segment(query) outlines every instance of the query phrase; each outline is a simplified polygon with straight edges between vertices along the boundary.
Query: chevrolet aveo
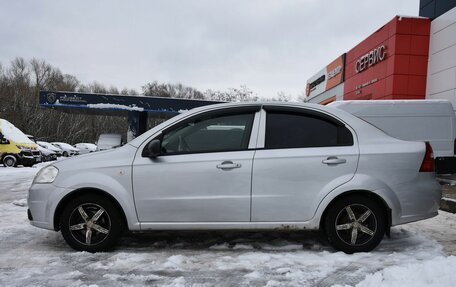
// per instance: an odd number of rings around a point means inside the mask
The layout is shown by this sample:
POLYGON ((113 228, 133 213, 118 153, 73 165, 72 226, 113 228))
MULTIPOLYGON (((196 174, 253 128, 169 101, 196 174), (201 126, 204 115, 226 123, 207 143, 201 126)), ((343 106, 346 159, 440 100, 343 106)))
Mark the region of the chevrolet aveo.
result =
POLYGON ((178 230, 210 230, 321 229, 334 248, 349 253, 373 250, 392 226, 433 217, 438 213, 441 190, 434 177, 431 147, 423 142, 408 142, 391 137, 375 127, 344 111, 319 105, 279 103, 231 103, 201 107, 175 117, 157 126, 120 148, 63 160, 43 168, 36 176, 28 194, 28 215, 32 225, 61 232, 68 244, 75 249, 92 252, 108 250, 114 246, 123 231, 178 230))

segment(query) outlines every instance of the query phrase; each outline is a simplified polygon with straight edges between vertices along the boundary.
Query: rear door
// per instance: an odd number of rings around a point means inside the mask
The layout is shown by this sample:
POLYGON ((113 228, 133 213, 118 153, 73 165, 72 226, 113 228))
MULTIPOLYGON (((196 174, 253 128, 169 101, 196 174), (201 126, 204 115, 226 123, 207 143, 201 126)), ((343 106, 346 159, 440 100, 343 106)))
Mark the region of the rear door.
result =
POLYGON ((329 191, 351 179, 356 171, 359 154, 356 138, 350 128, 339 120, 323 112, 298 108, 265 106, 266 118, 262 123, 261 131, 264 131, 259 138, 259 148, 255 154, 253 167, 252 186, 252 222, 288 222, 305 221, 312 218, 321 200, 329 191))

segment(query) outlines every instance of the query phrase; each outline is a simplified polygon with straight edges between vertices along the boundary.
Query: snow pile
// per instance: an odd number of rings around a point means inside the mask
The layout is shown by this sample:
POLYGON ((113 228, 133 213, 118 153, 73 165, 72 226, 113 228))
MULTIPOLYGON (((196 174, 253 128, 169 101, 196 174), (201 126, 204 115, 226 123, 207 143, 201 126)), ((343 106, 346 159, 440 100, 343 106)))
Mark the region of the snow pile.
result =
POLYGON ((456 256, 450 256, 448 257, 439 257, 432 260, 428 260, 420 263, 413 264, 409 264, 405 266, 395 266, 386 268, 383 270, 367 276, 363 281, 356 285, 356 287, 376 287, 380 286, 387 287, 391 286, 414 287, 445 286, 453 286, 456 282, 456 256))
POLYGON ((162 278, 161 276, 153 275, 154 274, 148 275, 143 275, 129 274, 127 275, 111 274, 108 273, 103 275, 104 278, 110 279, 116 281, 137 281, 144 282, 157 280, 162 278))
POLYGON ((14 200, 12 203, 12 204, 23 207, 27 206, 27 199, 20 199, 18 200, 14 200))
POLYGON ((112 252, 91 253, 74 251, 64 241, 60 233, 36 228, 30 225, 27 218, 26 196, 34 175, 45 163, 32 168, 0 168, 0 286, 234 286, 355 286, 360 287, 383 286, 452 286, 456 280, 456 256, 445 257, 444 250, 456 253, 456 226, 456 214, 443 212, 438 216, 429 220, 392 228, 392 238, 385 238, 377 249, 372 252, 349 255, 336 251, 319 241, 317 232, 212 232, 200 231, 174 232, 158 231, 147 234, 130 234, 123 237, 117 249, 112 252))
POLYGON ((91 108, 104 109, 119 109, 133 111, 144 111, 144 108, 135 106, 134 105, 130 106, 118 104, 111 104, 100 103, 96 104, 87 104, 87 107, 91 108))
POLYGON ((2 119, 0 119, 0 130, 6 139, 13 141, 17 143, 30 144, 34 144, 22 131, 17 128, 12 124, 6 120, 2 119))

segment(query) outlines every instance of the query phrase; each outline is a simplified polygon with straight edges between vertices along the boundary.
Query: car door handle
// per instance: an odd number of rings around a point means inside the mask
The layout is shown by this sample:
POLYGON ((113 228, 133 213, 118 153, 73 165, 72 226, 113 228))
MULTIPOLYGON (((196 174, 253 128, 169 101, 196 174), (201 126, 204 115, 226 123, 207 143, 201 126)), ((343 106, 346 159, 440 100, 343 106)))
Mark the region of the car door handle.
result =
POLYGON ((329 157, 325 160, 322 161, 323 164, 331 165, 335 165, 342 164, 346 163, 346 159, 340 158, 334 156, 330 156, 332 157, 329 157))
POLYGON ((242 165, 238 163, 234 163, 231 161, 225 161, 215 167, 219 168, 217 169, 228 170, 236 168, 240 168, 241 166, 242 165))

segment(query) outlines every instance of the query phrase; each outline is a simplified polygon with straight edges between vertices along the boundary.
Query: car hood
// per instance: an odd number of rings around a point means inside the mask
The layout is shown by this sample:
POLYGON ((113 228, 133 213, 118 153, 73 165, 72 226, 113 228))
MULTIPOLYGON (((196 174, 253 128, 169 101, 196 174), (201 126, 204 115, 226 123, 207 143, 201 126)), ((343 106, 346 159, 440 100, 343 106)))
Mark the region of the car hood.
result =
POLYGON ((57 162, 53 165, 58 168, 60 172, 71 171, 84 170, 96 168, 100 168, 122 166, 131 165, 133 161, 137 148, 127 144, 127 145, 120 147, 120 148, 81 155, 63 160, 57 162))
POLYGON ((56 147, 49 143, 43 142, 38 141, 37 144, 43 148, 45 148, 52 151, 57 152, 62 152, 62 150, 56 147))
POLYGON ((62 150, 56 147, 52 146, 46 146, 45 148, 52 151, 56 152, 60 152, 61 154, 62 150))
POLYGON ((44 148, 38 145, 38 150, 44 155, 51 155, 55 154, 55 152, 49 149, 44 148))

